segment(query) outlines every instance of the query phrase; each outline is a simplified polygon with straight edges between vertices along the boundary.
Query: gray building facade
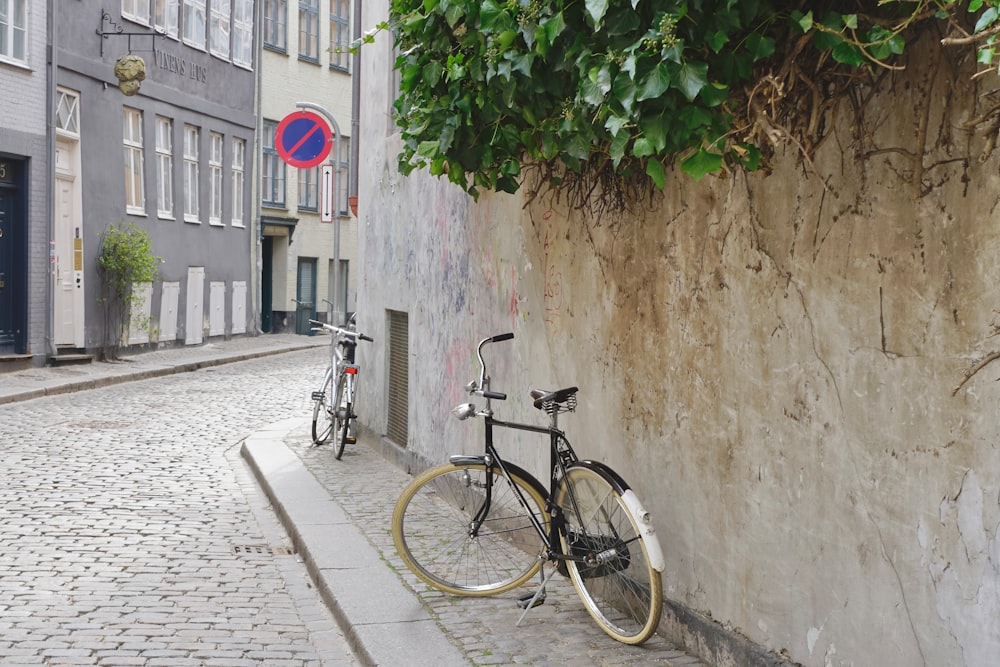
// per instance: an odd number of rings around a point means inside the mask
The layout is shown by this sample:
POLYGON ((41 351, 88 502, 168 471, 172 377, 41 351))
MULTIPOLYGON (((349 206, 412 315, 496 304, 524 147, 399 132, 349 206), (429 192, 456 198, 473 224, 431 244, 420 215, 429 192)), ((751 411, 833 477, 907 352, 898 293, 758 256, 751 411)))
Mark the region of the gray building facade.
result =
POLYGON ((153 254, 162 259, 154 282, 133 286, 137 296, 125 345, 195 345, 209 338, 253 333, 257 330, 252 302, 254 229, 252 205, 256 123, 255 112, 256 4, 254 0, 83 0, 53 3, 53 86, 53 240, 52 339, 56 350, 95 350, 106 345, 109 333, 104 314, 98 258, 104 233, 110 226, 134 224, 149 234, 153 254))
POLYGON ((48 319, 47 301, 50 285, 48 267, 49 215, 47 205, 49 157, 47 102, 49 76, 46 55, 48 16, 46 3, 26 0, 8 0, 6 15, 0 18, 0 361, 29 363, 34 357, 45 359, 48 319))

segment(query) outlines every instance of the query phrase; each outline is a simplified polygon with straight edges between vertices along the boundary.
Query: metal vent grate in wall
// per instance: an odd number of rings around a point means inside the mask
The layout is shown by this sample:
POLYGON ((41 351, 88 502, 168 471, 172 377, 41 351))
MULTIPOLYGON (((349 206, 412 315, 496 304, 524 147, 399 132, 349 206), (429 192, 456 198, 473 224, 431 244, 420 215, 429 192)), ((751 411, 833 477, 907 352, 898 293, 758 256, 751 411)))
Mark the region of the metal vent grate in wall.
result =
POLYGON ((399 311, 388 311, 389 347, 388 410, 387 438, 404 447, 407 445, 408 425, 408 364, 409 356, 408 333, 408 313, 399 311))

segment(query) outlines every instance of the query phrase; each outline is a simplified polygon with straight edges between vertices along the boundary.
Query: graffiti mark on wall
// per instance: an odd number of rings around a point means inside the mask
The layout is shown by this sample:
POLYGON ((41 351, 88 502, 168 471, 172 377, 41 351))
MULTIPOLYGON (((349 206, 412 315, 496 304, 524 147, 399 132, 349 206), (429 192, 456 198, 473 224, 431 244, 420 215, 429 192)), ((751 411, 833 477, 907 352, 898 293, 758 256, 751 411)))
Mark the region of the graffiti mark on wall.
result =
MULTIPOLYGON (((554 251, 554 234, 547 228, 543 241, 543 254, 544 288, 543 295, 545 307, 545 322, 555 330, 560 329, 563 303, 562 284, 562 272, 556 265, 553 257, 554 251)), ((547 221, 551 219, 554 212, 550 210, 543 215, 543 219, 547 221)))
POLYGON ((511 319, 511 331, 515 330, 519 314, 519 297, 517 291, 517 278, 515 266, 511 266, 511 271, 510 276, 511 280, 510 291, 509 314, 511 319))

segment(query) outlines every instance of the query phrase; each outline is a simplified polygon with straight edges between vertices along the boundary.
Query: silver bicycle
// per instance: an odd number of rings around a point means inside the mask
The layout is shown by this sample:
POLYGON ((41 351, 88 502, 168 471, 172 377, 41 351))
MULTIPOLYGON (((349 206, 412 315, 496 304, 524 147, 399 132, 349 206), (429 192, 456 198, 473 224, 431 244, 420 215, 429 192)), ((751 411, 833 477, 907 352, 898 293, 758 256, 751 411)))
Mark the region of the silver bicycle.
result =
POLYGON ((358 340, 373 342, 372 338, 354 330, 335 326, 310 319, 314 331, 330 331, 330 363, 326 371, 321 389, 312 392, 311 398, 314 402, 312 420, 312 440, 315 447, 324 444, 334 435, 335 458, 339 460, 342 456, 346 445, 356 443, 355 412, 355 401, 359 369, 355 361, 355 351, 358 340))

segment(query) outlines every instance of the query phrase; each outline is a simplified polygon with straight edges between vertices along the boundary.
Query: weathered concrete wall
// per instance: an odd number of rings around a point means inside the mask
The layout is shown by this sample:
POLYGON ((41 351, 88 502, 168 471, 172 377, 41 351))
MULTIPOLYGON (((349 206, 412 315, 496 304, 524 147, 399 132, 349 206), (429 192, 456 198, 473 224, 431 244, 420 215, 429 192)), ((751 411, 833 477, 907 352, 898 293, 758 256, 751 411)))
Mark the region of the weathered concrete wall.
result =
MULTIPOLYGON (((410 318, 409 449, 433 461, 478 447, 482 424, 453 421, 447 409, 466 399, 461 386, 475 375, 474 343, 481 337, 514 330, 516 339, 488 349, 495 389, 508 392, 510 400, 495 406, 502 418, 538 420, 524 394, 530 386, 581 386, 580 410, 563 422, 582 456, 606 460, 629 480, 654 516, 667 559, 667 596, 766 649, 805 665, 992 665, 1000 653, 1000 463, 996 454, 1000 365, 987 365, 952 395, 967 370, 997 349, 1000 231, 997 226, 998 158, 975 161, 984 141, 955 129, 976 113, 977 97, 996 82, 968 83, 970 70, 937 60, 930 44, 927 57, 873 96, 860 127, 845 112, 815 160, 827 186, 800 161, 793 146, 778 156, 773 173, 692 181, 678 174, 646 218, 612 226, 511 197, 484 197, 476 204, 451 186, 423 175, 403 178, 394 170, 399 141, 377 123, 363 127, 360 232, 362 327, 384 342, 384 309, 407 310, 410 318), (927 137, 922 169, 909 157, 927 137)), ((367 50, 363 74, 365 119, 388 110, 388 43, 367 50)), ((381 344, 361 351, 369 369, 363 399, 370 428, 385 431, 385 348, 381 344)), ((536 467, 544 460, 535 442, 512 436, 511 455, 536 467)), ((710 660, 735 665, 721 648, 702 645, 710 660)))

